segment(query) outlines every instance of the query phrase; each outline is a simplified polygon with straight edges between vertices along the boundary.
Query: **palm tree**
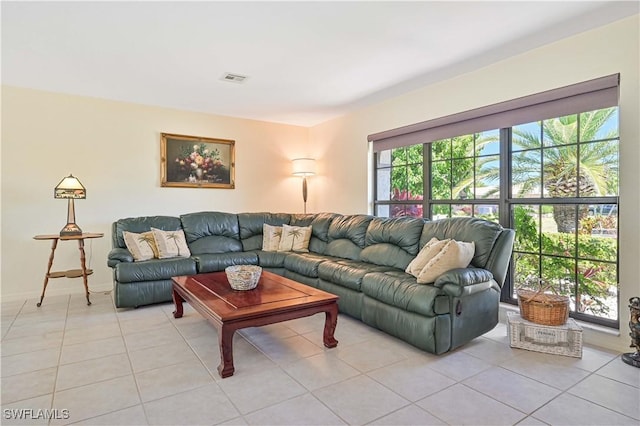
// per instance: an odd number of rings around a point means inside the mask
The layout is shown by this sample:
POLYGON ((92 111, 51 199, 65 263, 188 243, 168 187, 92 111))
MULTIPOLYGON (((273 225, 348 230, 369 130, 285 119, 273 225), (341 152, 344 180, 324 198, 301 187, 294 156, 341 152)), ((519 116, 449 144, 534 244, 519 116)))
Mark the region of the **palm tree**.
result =
MULTIPOLYGON (((518 195, 523 195, 542 186, 548 195, 553 198, 602 196, 616 192, 618 171, 617 144, 606 140, 617 138, 617 133, 614 129, 604 136, 598 136, 607 120, 615 113, 615 107, 543 121, 543 142, 540 141, 540 135, 515 127, 513 131, 513 144, 515 153, 512 167, 513 181, 519 188, 518 195), (577 144, 579 134, 580 142, 593 141, 597 139, 606 142, 583 143, 577 144), (540 177, 540 169, 542 163, 542 183, 540 177)), ((575 206, 566 205, 553 205, 553 214, 559 233, 575 232, 576 220, 575 206)), ((579 217, 583 217, 588 213, 585 205, 579 212, 579 217)))
POLYGON ((167 239, 173 241, 176 247, 178 256, 181 256, 180 249, 180 247, 178 243, 179 238, 180 238, 177 232, 168 232, 167 235, 167 239))

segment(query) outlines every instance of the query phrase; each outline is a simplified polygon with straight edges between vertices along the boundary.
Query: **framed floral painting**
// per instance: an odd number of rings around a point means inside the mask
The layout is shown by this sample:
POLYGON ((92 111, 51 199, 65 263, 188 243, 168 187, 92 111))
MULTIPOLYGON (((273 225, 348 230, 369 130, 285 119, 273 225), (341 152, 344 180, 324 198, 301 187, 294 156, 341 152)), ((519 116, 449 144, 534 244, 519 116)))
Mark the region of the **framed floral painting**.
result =
POLYGON ((234 151, 235 141, 231 140, 161 133, 161 187, 221 188, 231 189, 235 188, 235 155, 234 151))

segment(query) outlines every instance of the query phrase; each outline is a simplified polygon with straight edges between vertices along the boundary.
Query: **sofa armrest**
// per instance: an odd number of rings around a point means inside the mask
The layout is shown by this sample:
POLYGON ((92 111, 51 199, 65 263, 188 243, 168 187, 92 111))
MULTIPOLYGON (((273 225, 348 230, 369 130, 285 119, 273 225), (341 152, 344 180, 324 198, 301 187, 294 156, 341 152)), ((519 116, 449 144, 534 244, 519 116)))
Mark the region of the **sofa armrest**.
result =
POLYGON ((121 262, 133 262, 134 260, 132 254, 125 248, 113 248, 108 255, 108 261, 107 263, 109 267, 113 267, 117 264, 121 262))
MULTIPOLYGON (((490 271, 483 269, 470 267, 468 268, 459 268, 451 270, 443 274, 434 282, 434 286, 440 288, 451 295, 458 297, 472 289, 470 287, 476 286, 479 284, 495 283, 493 275, 490 271)), ((483 287, 483 288, 488 286, 478 286, 477 288, 483 287)))

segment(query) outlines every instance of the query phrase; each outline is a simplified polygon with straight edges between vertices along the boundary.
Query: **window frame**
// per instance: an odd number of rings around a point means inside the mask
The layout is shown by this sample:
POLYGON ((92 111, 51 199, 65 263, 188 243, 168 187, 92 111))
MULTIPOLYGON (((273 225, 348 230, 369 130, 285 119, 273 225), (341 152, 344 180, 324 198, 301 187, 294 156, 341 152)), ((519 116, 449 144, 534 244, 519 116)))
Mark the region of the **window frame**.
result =
MULTIPOLYGON (((503 226, 509 228, 515 228, 515 220, 512 214, 512 209, 518 205, 538 205, 540 210, 542 205, 575 205, 577 210, 579 205, 611 204, 616 206, 617 226, 616 262, 604 262, 615 264, 616 272, 616 283, 618 287, 616 298, 618 308, 616 319, 610 319, 572 310, 570 314, 573 318, 608 327, 619 329, 620 323, 620 303, 619 284, 620 264, 619 231, 620 227, 618 214, 619 210, 619 195, 591 197, 580 197, 579 190, 575 197, 567 197, 555 198, 545 196, 542 190, 539 198, 533 198, 515 197, 513 193, 513 126, 492 130, 499 130, 499 179, 498 184, 500 192, 499 198, 480 199, 476 198, 467 200, 453 199, 433 200, 431 167, 433 161, 432 156, 431 141, 422 143, 423 159, 423 218, 430 219, 432 215, 432 206, 437 205, 454 205, 463 203, 473 205, 471 216, 475 215, 475 206, 484 204, 497 205, 499 209, 498 222, 503 226)), ((384 206, 416 204, 416 200, 377 200, 378 177, 378 151, 374 151, 373 159, 374 165, 373 206, 375 215, 379 215, 379 207, 384 206)), ((508 273, 502 291, 500 301, 516 305, 518 300, 514 295, 514 256, 512 256, 508 273)), ((580 146, 589 143, 594 143, 598 141, 580 141, 579 136, 575 144, 578 155, 580 155, 580 146)), ((579 257, 577 248, 572 257, 566 257, 577 264, 585 258, 579 257)), ((475 160, 478 156, 475 150, 475 138, 474 140, 474 183, 476 178, 475 173, 475 160)), ((541 163, 540 177, 541 181, 541 188, 544 174, 543 163, 541 163)), ((540 152, 543 159, 546 146, 541 142, 540 152)), ((575 275, 576 295, 579 283, 577 271, 575 275)), ((543 253, 539 250, 537 254, 542 262, 543 253)), ((617 140, 619 150, 620 138, 618 133, 617 140)), ((579 116, 583 111, 573 113, 579 116)), ((579 234, 576 227, 576 241, 579 234)), ((478 195, 474 188, 474 196, 478 195)), ((578 130, 580 125, 578 117, 578 130)), ((578 220, 576 214, 576 225, 578 220)), ((552 119, 557 117, 548 117, 552 119)))

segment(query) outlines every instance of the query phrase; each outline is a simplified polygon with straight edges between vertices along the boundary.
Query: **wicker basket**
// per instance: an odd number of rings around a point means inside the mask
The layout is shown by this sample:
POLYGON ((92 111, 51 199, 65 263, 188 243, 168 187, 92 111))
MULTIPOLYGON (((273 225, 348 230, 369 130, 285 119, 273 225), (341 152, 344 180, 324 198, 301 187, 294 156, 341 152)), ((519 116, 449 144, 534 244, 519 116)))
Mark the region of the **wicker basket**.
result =
POLYGON ((525 289, 518 289, 517 294, 521 317, 524 319, 537 324, 555 326, 562 325, 567 322, 569 314, 569 297, 552 294, 544 293, 542 289, 537 291, 525 289))
POLYGON ((252 290, 257 286, 263 269, 259 266, 251 265, 235 265, 224 268, 229 283, 232 289, 237 290, 252 290))

